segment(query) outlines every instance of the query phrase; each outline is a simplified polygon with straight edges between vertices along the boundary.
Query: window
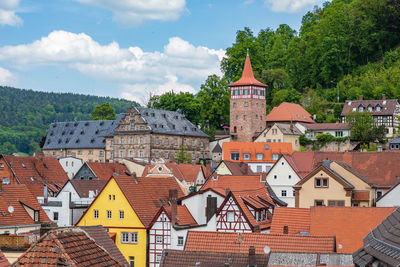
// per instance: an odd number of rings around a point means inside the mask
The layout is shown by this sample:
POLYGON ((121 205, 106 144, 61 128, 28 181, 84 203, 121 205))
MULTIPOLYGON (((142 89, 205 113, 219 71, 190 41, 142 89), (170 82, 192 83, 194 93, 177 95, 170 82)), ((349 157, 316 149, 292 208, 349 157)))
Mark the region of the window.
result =
MULTIPOLYGON (((68 161, 66 161, 66 166, 68 166, 68 161)), ((4 166, 4 164, 0 164, 2 165, 1 168, 5 167, 4 166)))
POLYGON ((132 149, 129 153, 131 158, 133 157, 133 152, 132 149))
POLYGON ((183 145, 186 145, 186 138, 184 138, 183 141, 183 145))
POLYGON ((167 159, 169 158, 169 153, 167 152, 164 153, 164 158, 167 159))
POLYGON ((244 105, 246 107, 248 107, 248 102, 245 102, 244 105))
POLYGON ((359 207, 359 203, 353 203, 352 206, 355 207, 359 207))
POLYGON ((204 142, 202 141, 200 141, 200 147, 204 147, 204 142))
POLYGON ((99 218, 99 210, 95 209, 94 212, 94 218, 97 219, 99 218))
POLYGON ((335 206, 336 204, 336 202, 334 201, 328 201, 328 206, 335 206))
POLYGON ((135 263, 134 256, 130 256, 129 259, 129 261, 130 267, 134 267, 134 261, 135 263))
POLYGON ((237 121, 239 119, 239 115, 236 115, 235 119, 236 118, 237 121))
POLYGON ((78 152, 78 155, 82 155, 82 151, 80 149, 78 152))
POLYGON ((246 160, 250 160, 250 153, 247 153, 243 154, 243 159, 246 160))
POLYGON ((335 137, 343 137, 343 131, 335 131, 335 137))
POLYGON ((54 212, 53 215, 53 221, 58 221, 59 217, 59 216, 58 212, 54 212))
POLYGON ((192 146, 195 146, 195 140, 192 140, 192 146))
POLYGON ((123 158, 124 158, 124 151, 120 151, 120 157, 123 158))
POLYGON ((342 207, 344 206, 344 201, 337 201, 337 206, 342 207))
POLYGON ((278 154, 272 154, 272 160, 278 160, 279 156, 278 154))
POLYGON ((322 200, 315 200, 315 206, 324 206, 324 201, 322 200))
POLYGON ((124 137, 121 137, 120 141, 121 139, 121 144, 124 144, 124 137))
POLYGON ((177 146, 178 144, 178 138, 174 138, 174 145, 177 146))
POLYGON ((178 236, 178 244, 176 245, 180 246, 183 246, 184 242, 184 237, 182 236, 178 236))
POLYGON ((234 212, 227 212, 227 222, 234 222, 234 212))
POLYGON ((125 243, 136 244, 138 243, 138 233, 136 232, 121 232, 121 243, 125 243))
POLYGON ((156 263, 160 263, 161 262, 162 254, 156 254, 156 263))
POLYGON ((159 142, 159 137, 155 137, 155 142, 157 145, 161 142, 159 142))
POLYGON ((263 160, 263 154, 259 153, 260 154, 256 154, 256 159, 259 160, 263 160))
POLYGON ((344 201, 340 200, 339 201, 329 200, 328 202, 328 206, 336 206, 343 207, 344 205, 344 201))
POLYGON ((107 219, 111 219, 112 217, 112 211, 111 210, 107 210, 107 219))
POLYGON ((231 152, 231 160, 239 160, 239 152, 231 152))
POLYGON ((288 179, 291 179, 291 175, 288 175, 288 179))
POLYGON ((113 159, 114 157, 114 153, 112 151, 110 154, 110 158, 113 159))
POLYGON ((140 144, 143 144, 143 137, 140 137, 140 144))
POLYGON ((141 157, 142 159, 143 155, 143 151, 140 151, 139 153, 139 157, 141 157))
POLYGON ((315 181, 315 187, 328 187, 328 178, 316 178, 315 181))
POLYGON ((10 184, 10 179, 6 177, 4 177, 3 180, 3 184, 10 184))
MULTIPOLYGON (((102 157, 103 157, 104 153, 103 151, 99 151, 99 156, 102 157)), ((73 161, 72 164, 73 166, 73 161)))
POLYGON ((112 195, 113 199, 114 201, 115 199, 115 195, 112 195))
POLYGON ((169 138, 165 138, 165 145, 169 145, 169 138))
POLYGON ((243 120, 246 120, 246 115, 243 115, 243 120))
POLYGON ((34 211, 34 221, 37 222, 39 221, 39 211, 34 211))
POLYGON ((159 152, 157 151, 155 151, 155 158, 157 158, 158 160, 159 156, 159 152))
POLYGON ((233 105, 234 109, 236 107, 236 103, 234 101, 233 105))
POLYGON ((109 200, 113 199, 112 198, 111 194, 109 194, 109 200))
POLYGON ((262 172, 262 165, 257 165, 257 172, 262 172))
POLYGON ((163 242, 163 237, 161 236, 156 236, 156 243, 160 243, 159 244, 163 242))
POLYGON ((281 197, 286 197, 287 195, 287 191, 285 190, 281 190, 281 197))
POLYGON ((376 198, 380 198, 383 194, 384 193, 380 190, 379 190, 377 191, 376 192, 376 198))
POLYGON ((120 216, 120 219, 124 219, 124 210, 120 210, 119 212, 120 216))
POLYGON ((277 175, 274 175, 274 179, 277 179, 277 175))

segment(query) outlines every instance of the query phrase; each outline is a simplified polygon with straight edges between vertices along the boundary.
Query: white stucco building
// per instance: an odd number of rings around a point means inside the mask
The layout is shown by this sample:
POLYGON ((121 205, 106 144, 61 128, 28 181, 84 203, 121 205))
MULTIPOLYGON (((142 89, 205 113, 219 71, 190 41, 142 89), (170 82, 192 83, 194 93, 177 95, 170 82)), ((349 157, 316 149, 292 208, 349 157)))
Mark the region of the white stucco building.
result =
POLYGON ((71 180, 81 167, 82 167, 83 163, 82 159, 77 158, 73 157, 59 157, 58 160, 64 170, 67 174, 70 180, 71 180))
POLYGON ((382 196, 377 199, 376 204, 377 207, 399 207, 400 205, 400 183, 399 183, 393 187, 382 196))

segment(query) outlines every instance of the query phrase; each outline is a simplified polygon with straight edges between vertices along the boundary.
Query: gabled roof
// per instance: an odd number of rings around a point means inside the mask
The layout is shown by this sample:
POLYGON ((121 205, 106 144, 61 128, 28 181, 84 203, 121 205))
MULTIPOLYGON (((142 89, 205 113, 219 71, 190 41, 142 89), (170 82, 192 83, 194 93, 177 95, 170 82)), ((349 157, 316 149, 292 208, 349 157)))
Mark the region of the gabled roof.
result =
POLYGON ((292 235, 274 234, 252 233, 240 233, 216 232, 188 231, 185 247, 185 251, 199 251, 228 252, 234 252, 243 253, 248 252, 250 246, 255 246, 256 253, 263 254, 265 246, 269 246, 272 252, 287 252, 310 253, 332 253, 335 249, 335 243, 333 235, 329 236, 314 236, 292 235), (243 240, 239 243, 239 237, 243 240))
POLYGON ((115 175, 124 175, 129 174, 129 170, 128 169, 124 164, 113 162, 114 163, 106 162, 86 162, 87 166, 91 169, 98 180, 107 180, 111 177, 115 175))
POLYGON ((42 208, 33 195, 29 190, 27 185, 23 184, 12 184, 8 185, 2 185, 2 191, 0 191, 0 226, 26 225, 35 224, 42 222, 50 222, 50 220, 45 213, 42 208), (26 206, 34 210, 39 211, 39 222, 35 222, 33 218, 29 214, 23 206, 26 206), (8 209, 12 205, 13 211, 11 214, 8 209))
POLYGON ((276 161, 272 159, 274 154, 292 154, 292 143, 287 143, 255 142, 223 142, 223 159, 227 160, 231 159, 231 152, 239 152, 239 161, 244 162, 259 162, 272 163, 276 161), (243 159, 243 155, 248 153, 250 154, 250 159, 248 160, 243 159), (263 160, 257 160, 257 154, 263 154, 263 160))
MULTIPOLYGON (((105 185, 107 182, 107 180, 70 180, 71 185, 74 187, 80 198, 88 198, 89 196, 89 191, 93 191, 95 193, 99 193, 105 185)), ((61 189, 60 192, 62 191, 61 189)))
POLYGON ((397 137, 390 142, 390 144, 400 144, 400 137, 399 136, 397 137))
POLYGON ((0 249, 0 267, 7 267, 11 266, 8 260, 7 259, 4 255, 2 251, 0 249))
POLYGON ((341 116, 345 116, 352 111, 353 111, 354 107, 358 112, 358 108, 360 105, 367 109, 368 106, 372 106, 374 108, 372 112, 373 115, 393 115, 398 104, 398 100, 396 99, 383 99, 381 100, 346 100, 342 110, 341 116), (381 107, 381 111, 376 111, 376 110, 377 105, 381 107))
POLYGON ((353 255, 354 263, 358 266, 369 266, 376 259, 391 266, 400 266, 400 208, 398 208, 394 211, 373 230, 363 238, 364 245, 357 251, 353 255))
POLYGON ((277 107, 274 107, 271 111, 266 117, 267 124, 269 122, 298 122, 315 123, 312 118, 311 114, 308 113, 301 105, 293 103, 283 102, 277 107))
POLYGON ((276 125, 283 134, 288 135, 301 135, 302 133, 296 126, 292 124, 282 123, 276 123, 273 125, 276 125))
POLYGON ((232 175, 236 176, 247 175, 254 175, 254 173, 249 166, 245 163, 228 161, 229 160, 224 160, 219 164, 226 164, 224 165, 228 168, 232 175))
MULTIPOLYGON (((227 266, 226 264, 230 264, 228 266, 248 266, 249 260, 249 253, 222 252, 200 251, 187 251, 167 249, 168 250, 164 250, 161 262, 159 267, 186 267, 190 266, 205 267, 214 267, 227 266)), ((267 266, 268 262, 268 255, 264 254, 255 254, 255 266, 267 266)))
POLYGON ((272 219, 270 231, 271 234, 283 234, 283 230, 286 225, 289 234, 298 234, 302 232, 306 233, 310 233, 310 209, 306 208, 297 208, 279 207, 274 208, 274 213, 272 219))
POLYGON ((350 130, 350 126, 346 123, 341 123, 335 122, 337 123, 315 123, 311 124, 305 123, 301 123, 301 125, 310 130, 316 131, 317 130, 350 130))
POLYGON ((213 188, 214 189, 219 188, 222 192, 229 188, 232 191, 236 191, 253 190, 265 187, 265 181, 261 181, 260 176, 258 175, 237 176, 229 175, 215 175, 207 179, 205 183, 201 189, 205 190, 209 188, 213 188))
MULTIPOLYGON (((180 226, 193 226, 198 225, 198 224, 191 214, 189 210, 187 209, 186 205, 177 205, 177 214, 176 223, 180 226)), ((172 207, 168 205, 164 207, 166 213, 171 220, 171 209, 172 207)))
POLYGON ((394 208, 370 207, 313 207, 309 209, 289 208, 279 208, 275 209, 278 215, 276 222, 272 218, 271 233, 283 233, 283 225, 288 225, 289 231, 293 228, 295 229, 296 221, 296 216, 302 216, 300 232, 306 232, 304 230, 309 229, 309 235, 318 236, 332 235, 336 237, 336 251, 339 253, 345 253, 347 254, 355 252, 358 248, 362 246, 362 238, 381 222, 396 209, 394 208), (309 213, 310 222, 307 226, 307 220, 306 209, 309 213))
MULTIPOLYGON (((196 182, 197 177, 199 173, 199 172, 203 172, 204 177, 207 178, 205 173, 203 171, 203 167, 205 166, 199 165, 187 164, 179 163, 181 164, 173 163, 163 163, 160 165, 164 165, 172 172, 170 173, 165 173, 165 170, 161 170, 160 174, 171 175, 172 175, 179 180, 183 180, 187 182, 196 182)), ((155 165, 146 165, 142 175, 144 177, 159 177, 157 172, 154 174, 150 173, 152 169, 154 170, 155 165)))
POLYGON ((251 64, 250 58, 247 54, 244 67, 241 78, 237 81, 229 85, 230 86, 234 86, 251 85, 255 85, 265 87, 267 87, 268 86, 264 84, 255 79, 254 76, 251 64))
POLYGON ((36 242, 23 254, 22 254, 14 264, 14 266, 37 266, 41 265, 50 266, 111 266, 125 266, 116 260, 102 247, 83 230, 78 228, 64 228, 50 231, 44 235, 36 242))
POLYGON ((109 136, 118 125, 124 114, 119 114, 116 120, 79 121, 57 122, 51 124, 42 150, 57 149, 77 149, 82 148, 105 149, 105 137, 109 136))
POLYGON ((212 153, 222 153, 222 149, 220 145, 219 146, 219 142, 217 142, 217 143, 214 147, 212 151, 212 153))
POLYGON ((291 156, 303 177, 309 173, 315 166, 319 162, 321 162, 326 159, 338 162, 342 162, 345 163, 364 177, 372 184, 378 187, 390 188, 399 182, 400 172, 400 168, 398 168, 398 162, 400 162, 400 153, 395 151, 377 152, 324 152, 311 151, 307 152, 294 152, 291 156), (385 169, 381 167, 385 165, 385 169))

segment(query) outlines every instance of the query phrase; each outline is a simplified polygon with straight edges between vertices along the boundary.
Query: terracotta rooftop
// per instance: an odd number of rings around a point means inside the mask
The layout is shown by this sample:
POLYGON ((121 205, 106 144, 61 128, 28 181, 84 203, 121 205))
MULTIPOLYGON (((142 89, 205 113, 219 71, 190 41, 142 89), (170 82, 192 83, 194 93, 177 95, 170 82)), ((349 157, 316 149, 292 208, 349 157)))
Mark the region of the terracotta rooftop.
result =
POLYGON ((196 251, 230 252, 239 253, 244 253, 248 252, 250 246, 254 246, 258 254, 264 253, 264 247, 269 246, 272 252, 287 252, 320 253, 329 253, 334 252, 335 246, 334 236, 314 236, 292 235, 274 234, 252 233, 241 233, 213 232, 193 231, 189 231, 186 238, 185 250, 196 251), (241 236, 242 242, 238 241, 239 236, 241 236))
POLYGON ((312 118, 311 114, 306 111, 301 105, 293 103, 283 102, 277 107, 274 107, 271 111, 266 117, 266 122, 296 122, 315 123, 312 118))
POLYGON ((223 142, 223 160, 231 160, 231 152, 239 152, 239 161, 244 162, 269 162, 273 163, 277 160, 273 160, 273 154, 292 154, 292 143, 276 143, 254 142, 223 142), (242 154, 249 153, 250 155, 250 159, 245 161, 242 154), (263 154, 263 160, 257 160, 256 154, 263 154))
POLYGON ((358 108, 362 106, 367 111, 370 106, 372 109, 372 114, 377 116, 384 115, 393 115, 398 104, 398 100, 396 99, 384 99, 380 100, 346 100, 342 110, 341 116, 346 116, 349 112, 354 111, 358 111, 358 108), (377 107, 380 107, 380 111, 377 111, 377 107))
MULTIPOLYGON (((223 192, 227 189, 230 189, 232 191, 241 191, 252 190, 261 188, 265 187, 265 181, 261 181, 259 175, 238 176, 224 175, 215 175, 215 174, 207 180, 201 189, 204 190, 211 188, 215 189, 218 188, 222 190, 219 192, 223 192)), ((223 194, 226 195, 226 193, 223 194)))
MULTIPOLYGON (((177 218, 176 223, 181 226, 193 226, 198 225, 196 221, 193 217, 188 209, 187 209, 186 205, 177 205, 177 218)), ((170 219, 171 217, 171 206, 165 206, 165 209, 167 214, 170 219)))
POLYGON ((11 266, 8 260, 7 259, 4 255, 2 251, 0 249, 0 267, 7 267, 11 266))
POLYGON ((71 180, 69 181, 75 189, 78 194, 81 198, 88 198, 89 196, 89 191, 93 191, 96 195, 96 192, 99 193, 107 182, 106 180, 71 180))
POLYGON ((2 189, 0 192, 0 226, 25 225, 34 224, 38 224, 41 222, 51 222, 36 199, 25 184, 17 184, 9 185, 2 185, 2 189), (31 209, 39 212, 39 221, 35 222, 33 217, 28 213, 27 209, 31 209), (11 214, 8 210, 11 205, 13 207, 13 211, 11 214))
POLYGON ((296 223, 294 218, 301 212, 304 219, 302 223, 305 230, 307 228, 305 210, 309 210, 310 221, 309 228, 309 234, 315 236, 321 236, 332 235, 336 237, 336 249, 337 253, 343 253, 350 254, 354 252, 362 246, 362 238, 380 223, 390 214, 396 209, 394 208, 389 208, 375 207, 371 208, 363 207, 313 207, 309 209, 289 208, 277 208, 275 211, 281 212, 278 217, 279 222, 275 223, 273 217, 271 228, 271 233, 283 233, 283 225, 287 225, 293 228, 296 223))
POLYGON ((266 87, 268 86, 264 84, 255 79, 252 68, 250 58, 247 54, 244 67, 241 78, 237 81, 229 85, 229 86, 233 86, 252 85, 256 85, 264 87, 266 87))
POLYGON ((367 179, 369 182, 378 187, 390 188, 398 183, 400 178, 400 168, 398 168, 398 162, 400 162, 400 153, 395 151, 377 152, 320 152, 311 151, 307 152, 294 152, 291 156, 303 178, 305 176, 314 168, 316 164, 326 159, 333 161, 346 163, 348 165, 358 173, 367 179), (385 165, 385 168, 380 167, 385 165))
POLYGON ((353 191, 353 193, 352 200, 355 201, 370 201, 370 192, 368 191, 353 191))
POLYGON ((24 253, 22 254, 14 264, 14 266, 84 266, 124 266, 113 258, 105 249, 100 246, 82 230, 78 228, 67 228, 65 229, 59 229, 48 232, 44 235, 24 253))
POLYGON ((88 162, 86 163, 93 172, 98 180, 108 180, 108 179, 116 174, 120 175, 124 175, 129 174, 129 171, 125 165, 120 163, 99 162, 88 162))
MULTIPOLYGON (((172 172, 171 174, 175 177, 180 180, 183 180, 187 182, 196 182, 197 176, 198 175, 200 171, 202 171, 205 178, 207 178, 208 171, 205 166, 199 165, 187 164, 165 163, 163 164, 172 172)), ((146 165, 142 175, 143 177, 147 176, 148 177, 159 177, 157 173, 152 174, 151 171, 155 166, 156 165, 146 165)))
POLYGON ((303 126, 310 130, 350 130, 350 126, 346 123, 341 123, 335 122, 337 123, 316 123, 310 124, 306 123, 302 123, 303 126))
MULTIPOLYGON (((218 252, 204 251, 187 251, 166 249, 163 253, 162 261, 161 262, 160 267, 186 267, 190 266, 209 267, 217 267, 226 266, 237 267, 248 266, 249 260, 249 253, 218 252), (225 265, 228 263, 230 265, 225 265)), ((268 262, 268 257, 264 254, 255 254, 255 260, 256 266, 267 266, 268 262)))
POLYGON ((283 234, 284 226, 287 226, 288 232, 290 234, 298 234, 302 232, 310 233, 310 209, 302 208, 275 207, 274 212, 272 219, 270 231, 271 234, 283 234))
POLYGON ((254 172, 250 169, 246 163, 236 162, 226 160, 222 160, 220 164, 225 164, 225 165, 233 175, 237 176, 246 175, 254 175, 254 172))

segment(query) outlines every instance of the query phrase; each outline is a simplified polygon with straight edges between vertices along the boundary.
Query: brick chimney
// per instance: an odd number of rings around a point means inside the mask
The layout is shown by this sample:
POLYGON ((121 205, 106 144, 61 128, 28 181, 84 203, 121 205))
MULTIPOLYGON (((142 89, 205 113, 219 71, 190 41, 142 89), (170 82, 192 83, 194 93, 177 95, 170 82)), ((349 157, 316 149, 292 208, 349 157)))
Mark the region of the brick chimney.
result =
POLYGON ((386 95, 384 94, 382 94, 382 100, 386 100, 386 95))
POLYGON ((255 248, 254 246, 250 246, 249 249, 248 261, 248 265, 249 267, 253 267, 256 266, 256 259, 255 248))
POLYGON ((171 226, 173 226, 176 224, 177 212, 177 203, 178 193, 177 189, 170 189, 169 192, 169 200, 171 207, 171 226))
POLYGON ((207 200, 206 210, 206 214, 207 222, 209 221, 216 212, 217 210, 217 198, 215 197, 211 197, 211 195, 208 195, 207 200))
POLYGON ((363 95, 360 95, 359 98, 359 100, 363 100, 363 95))
POLYGON ((35 152, 34 155, 34 157, 40 161, 42 161, 44 157, 44 153, 42 152, 35 152))

